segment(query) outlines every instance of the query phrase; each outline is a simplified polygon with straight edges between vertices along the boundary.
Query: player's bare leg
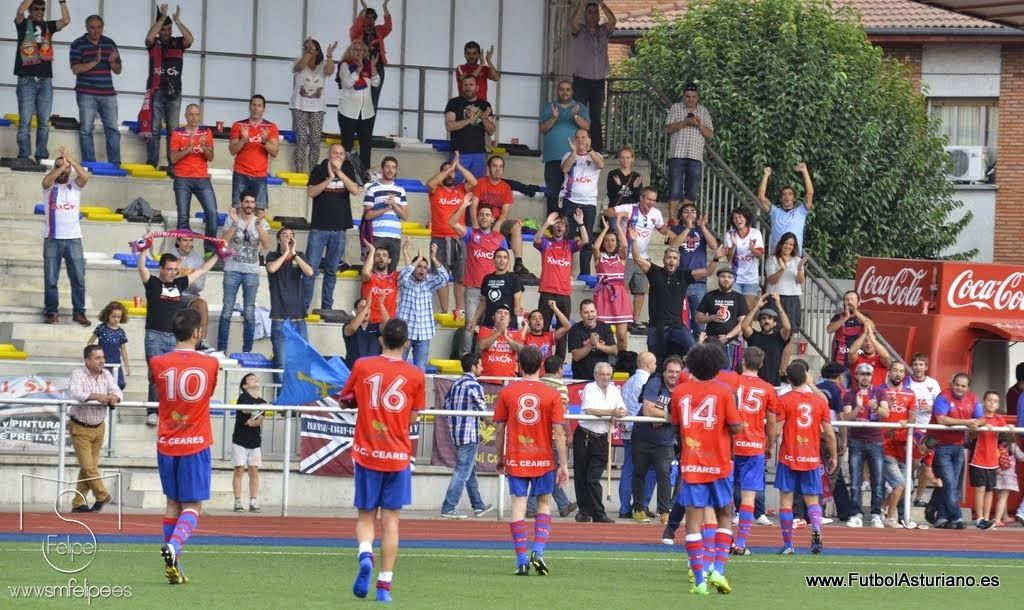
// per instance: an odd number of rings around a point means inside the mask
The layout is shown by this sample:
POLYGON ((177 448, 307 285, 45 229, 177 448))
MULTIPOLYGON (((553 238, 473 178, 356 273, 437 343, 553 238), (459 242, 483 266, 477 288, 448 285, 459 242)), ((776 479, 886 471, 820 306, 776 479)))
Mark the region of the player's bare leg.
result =
POLYGON ((381 569, 378 576, 376 597, 377 601, 391 601, 390 589, 399 546, 399 534, 400 510, 382 509, 380 510, 382 525, 381 550, 381 569))
MULTIPOLYGON (((516 576, 528 576, 530 565, 527 556, 527 527, 525 521, 527 502, 527 496, 511 496, 511 511, 510 530, 517 561, 516 576)), ((538 515, 541 508, 540 499, 538 497, 538 515)))
POLYGON ((715 533, 715 548, 714 563, 707 580, 719 593, 728 594, 733 590, 725 577, 725 568, 728 561, 730 546, 732 539, 731 525, 732 511, 731 504, 715 510, 717 521, 717 529, 715 533))
POLYGON ((779 554, 784 555, 794 554, 793 541, 793 514, 792 509, 794 496, 793 492, 780 492, 780 509, 779 513, 780 519, 780 524, 784 545, 779 554))
POLYGON ((747 542, 753 521, 753 514, 756 495, 756 491, 745 490, 741 490, 740 500, 740 504, 738 512, 738 521, 737 534, 733 548, 732 553, 738 555, 748 555, 751 553, 747 548, 747 542))
POLYGON ((441 288, 437 290, 436 294, 438 298, 438 304, 442 313, 449 313, 449 285, 445 283, 441 288))
POLYGON ((463 284, 459 282, 453 283, 453 290, 455 305, 455 309, 462 312, 465 316, 464 308, 465 310, 465 288, 463 284))
POLYGON ((248 466, 249 490, 249 498, 250 496, 249 508, 250 512, 262 512, 257 502, 259 486, 259 469, 255 466, 248 466))
POLYGON ((180 502, 167 498, 163 525, 165 542, 161 549, 161 555, 165 563, 165 575, 170 584, 184 584, 190 581, 185 575, 180 560, 185 544, 196 527, 201 510, 201 502, 180 502))
POLYGON ((534 569, 538 575, 546 575, 550 572, 543 558, 544 548, 549 537, 551 524, 550 509, 552 496, 548 494, 537 497, 537 510, 535 520, 534 547, 530 557, 530 564, 534 569))
POLYGON ((356 539, 359 546, 358 555, 358 562, 359 568, 353 586, 353 593, 356 597, 365 598, 369 590, 370 580, 374 563, 373 550, 372 550, 375 532, 376 510, 372 511, 359 510, 356 525, 356 539))
POLYGON ((702 532, 705 521, 705 511, 703 507, 686 506, 685 521, 686 530, 685 543, 689 561, 690 570, 694 579, 694 584, 689 593, 701 595, 707 595, 708 591, 705 579, 705 549, 702 532))
POLYGON ((812 554, 821 554, 823 550, 821 532, 822 510, 819 501, 819 496, 815 495, 804 495, 806 507, 806 512, 811 530, 811 545, 810 550, 812 554))

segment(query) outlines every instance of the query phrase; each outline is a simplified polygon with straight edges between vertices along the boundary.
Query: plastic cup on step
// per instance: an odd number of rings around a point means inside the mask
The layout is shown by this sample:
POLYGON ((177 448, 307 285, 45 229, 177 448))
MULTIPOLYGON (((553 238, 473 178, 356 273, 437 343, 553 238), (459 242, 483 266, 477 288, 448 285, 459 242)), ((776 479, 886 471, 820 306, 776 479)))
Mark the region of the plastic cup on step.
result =
POLYGON ((798 344, 798 352, 801 356, 802 355, 806 354, 808 345, 806 341, 800 341, 798 344))

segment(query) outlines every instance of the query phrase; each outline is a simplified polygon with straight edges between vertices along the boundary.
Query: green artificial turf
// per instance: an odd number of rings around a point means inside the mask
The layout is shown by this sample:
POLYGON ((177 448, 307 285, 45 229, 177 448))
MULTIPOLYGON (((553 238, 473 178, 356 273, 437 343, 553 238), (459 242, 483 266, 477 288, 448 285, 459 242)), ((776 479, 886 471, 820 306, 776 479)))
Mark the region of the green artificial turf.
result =
MULTIPOLYGON (((552 573, 548 576, 514 577, 512 551, 411 548, 401 550, 392 591, 397 608, 575 608, 630 607, 663 608, 694 604, 745 609, 782 608, 801 610, 806 607, 847 608, 891 607, 936 609, 954 603, 1016 605, 1024 592, 1024 566, 1020 561, 927 557, 874 557, 802 554, 794 556, 757 555, 733 559, 726 572, 735 591, 729 596, 713 593, 707 598, 694 599, 689 590, 682 547, 671 553, 622 553, 551 550, 545 555, 552 573), (846 575, 849 571, 938 575, 999 576, 999 588, 808 588, 804 575, 846 575)), ((213 608, 334 608, 372 605, 373 589, 367 600, 358 600, 350 593, 356 565, 354 549, 309 547, 191 546, 185 555, 186 572, 193 581, 188 586, 167 586, 158 549, 151 545, 103 543, 94 561, 84 572, 68 576, 55 572, 44 562, 37 544, 0 543, 0 607, 84 607, 85 599, 12 599, 12 586, 67 585, 70 577, 77 585, 130 587, 131 599, 93 599, 93 606, 127 605, 182 610, 213 608)))

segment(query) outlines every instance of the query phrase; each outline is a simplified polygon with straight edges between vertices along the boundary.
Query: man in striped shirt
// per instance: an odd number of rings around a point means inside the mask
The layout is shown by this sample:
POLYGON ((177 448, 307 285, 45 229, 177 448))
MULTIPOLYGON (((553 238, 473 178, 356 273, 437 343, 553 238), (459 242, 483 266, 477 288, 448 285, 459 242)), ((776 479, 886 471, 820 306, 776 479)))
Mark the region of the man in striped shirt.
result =
POLYGON ((408 207, 406 191, 403 187, 395 183, 398 167, 398 160, 392 156, 386 156, 381 162, 381 173, 378 179, 366 185, 363 203, 364 212, 363 221, 370 223, 373 236, 373 246, 387 250, 391 258, 388 272, 394 272, 397 267, 402 231, 401 223, 408 218, 408 207))
POLYGON ((91 15, 85 20, 86 34, 73 41, 70 48, 70 65, 76 80, 75 90, 80 117, 79 137, 83 161, 92 162, 96 161, 93 137, 94 118, 99 114, 104 130, 107 162, 119 165, 121 161, 120 154, 120 139, 116 93, 112 80, 112 74, 121 74, 122 64, 116 43, 111 39, 103 35, 104 21, 99 15, 91 15))
MULTIPOLYGON (((475 466, 479 440, 479 418, 470 416, 448 416, 450 438, 456 449, 456 463, 452 476, 441 510, 441 517, 449 519, 466 519, 465 515, 456 510, 464 489, 468 492, 475 517, 479 517, 493 510, 493 505, 484 502, 479 492, 475 466)), ((443 401, 443 409, 451 411, 483 411, 487 409, 484 399, 482 387, 477 378, 482 372, 482 364, 479 354, 469 353, 462 356, 461 363, 464 374, 453 383, 443 401)))
POLYGON ((87 345, 83 351, 84 366, 74 370, 69 380, 68 397, 80 403, 102 403, 98 404, 75 404, 70 407, 70 420, 68 428, 80 468, 76 490, 72 503, 74 513, 99 512, 112 499, 99 476, 99 459, 104 440, 106 418, 108 409, 116 406, 124 398, 112 374, 105 369, 105 360, 102 348, 98 345, 87 345), (86 495, 91 489, 96 502, 90 508, 86 502, 86 495))
MULTIPOLYGON (((414 365, 425 370, 430 350, 430 341, 434 337, 436 325, 433 316, 433 293, 449 283, 450 275, 437 259, 437 244, 430 244, 430 261, 425 257, 417 255, 398 275, 398 290, 397 317, 406 321, 408 325, 409 348, 403 356, 408 357, 409 351, 412 352, 414 365)), ((410 239, 404 238, 402 245, 405 255, 405 260, 409 261, 408 248, 410 239)))

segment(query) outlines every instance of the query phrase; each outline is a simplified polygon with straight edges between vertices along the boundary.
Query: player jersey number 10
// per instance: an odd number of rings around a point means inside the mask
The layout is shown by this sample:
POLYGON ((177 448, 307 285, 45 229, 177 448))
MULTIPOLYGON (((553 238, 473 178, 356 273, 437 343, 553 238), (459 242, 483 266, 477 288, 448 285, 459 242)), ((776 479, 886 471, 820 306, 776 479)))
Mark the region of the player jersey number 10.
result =
POLYGON ((205 370, 198 368, 187 368, 181 371, 171 367, 159 376, 166 381, 166 398, 171 401, 181 399, 188 401, 197 401, 205 395, 209 384, 205 370))
POLYGON ((713 429, 716 421, 716 398, 712 395, 705 397, 696 407, 691 409, 691 396, 687 395, 680 400, 682 427, 688 428, 691 421, 697 424, 703 424, 706 429, 713 429))
POLYGON ((402 388, 406 383, 404 376, 398 375, 388 386, 381 395, 381 388, 383 377, 382 373, 378 373, 368 377, 364 382, 370 386, 370 409, 377 409, 382 406, 387 410, 393 412, 400 412, 404 410, 407 402, 406 394, 402 392, 402 388))

